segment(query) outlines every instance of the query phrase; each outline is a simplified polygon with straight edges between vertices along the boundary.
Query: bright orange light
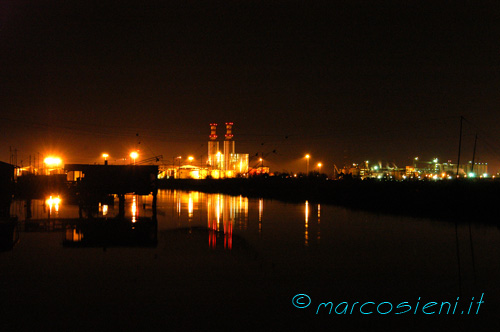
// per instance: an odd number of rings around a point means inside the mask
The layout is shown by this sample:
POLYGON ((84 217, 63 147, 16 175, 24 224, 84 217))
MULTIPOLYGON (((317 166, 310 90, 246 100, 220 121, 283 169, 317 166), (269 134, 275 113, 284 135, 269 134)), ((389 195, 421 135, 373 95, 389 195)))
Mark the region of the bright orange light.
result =
POLYGON ((131 152, 130 155, 131 158, 136 159, 138 158, 138 153, 134 151, 135 152, 131 152))
POLYGON ((317 165, 320 169, 322 167, 322 163, 318 163, 317 165))
POLYGON ((189 155, 188 159, 191 163, 194 159, 194 157, 190 156, 189 155))
POLYGON ((102 157, 106 159, 107 158, 109 157, 109 154, 105 153, 104 154, 103 152, 102 157))
POLYGON ((50 195, 49 199, 46 200, 46 202, 48 205, 52 205, 56 204, 56 205, 60 204, 61 200, 59 197, 59 196, 54 198, 51 196, 50 195))
POLYGON ((59 210, 59 206, 61 202, 61 200, 59 197, 59 196, 54 198, 51 196, 46 200, 46 204, 50 207, 49 208, 50 213, 52 213, 52 210, 54 207, 56 214, 59 210))
POLYGON ((138 212, 137 205, 138 204, 136 196, 134 194, 133 198, 132 207, 131 205, 132 219, 132 223, 135 223, 137 220, 137 216, 138 212))
POLYGON ((61 164, 62 160, 60 158, 56 157, 47 157, 44 159, 44 163, 51 166, 56 166, 60 164, 61 164))
POLYGON ((310 155, 308 154, 306 154, 305 158, 309 159, 310 157, 310 155))

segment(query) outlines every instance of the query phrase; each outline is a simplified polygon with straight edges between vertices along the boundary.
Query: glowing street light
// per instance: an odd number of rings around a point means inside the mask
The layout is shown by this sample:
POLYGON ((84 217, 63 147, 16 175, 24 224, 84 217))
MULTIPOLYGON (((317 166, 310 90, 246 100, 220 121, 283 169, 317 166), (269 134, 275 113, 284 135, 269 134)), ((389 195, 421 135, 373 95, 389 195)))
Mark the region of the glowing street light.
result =
POLYGON ((190 164, 194 159, 194 157, 190 156, 187 158, 189 162, 190 164))
POLYGON ((319 169, 319 173, 321 174, 321 171, 322 163, 318 163, 317 165, 319 169))
POLYGON ((308 154, 307 153, 305 157, 306 159, 306 176, 309 172, 309 163, 310 155, 308 154))
POLYGON ((44 159, 44 163, 46 166, 46 170, 47 174, 51 174, 52 171, 58 168, 62 161, 60 158, 56 157, 47 157, 44 159))
POLYGON ((109 154, 105 153, 103 153, 102 156, 104 159, 104 164, 107 165, 107 159, 109 156, 109 154))
POLYGON ((260 164, 261 169, 263 166, 263 158, 259 158, 260 164))
POLYGON ((47 157, 44 159, 44 163, 48 166, 57 166, 61 164, 61 159, 57 157, 47 157))
POLYGON ((137 152, 135 151, 134 151, 130 153, 130 156, 133 160, 134 165, 136 164, 136 160, 138 157, 139 156, 137 152))

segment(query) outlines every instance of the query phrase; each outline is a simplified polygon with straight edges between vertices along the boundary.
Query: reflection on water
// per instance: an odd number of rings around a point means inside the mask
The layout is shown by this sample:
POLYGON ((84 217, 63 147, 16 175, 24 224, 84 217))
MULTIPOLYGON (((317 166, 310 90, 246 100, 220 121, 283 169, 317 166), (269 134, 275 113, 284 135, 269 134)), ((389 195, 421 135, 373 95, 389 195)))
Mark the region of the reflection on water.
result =
POLYGON ((309 244, 309 227, 308 223, 309 215, 309 204, 307 200, 305 203, 305 210, 304 208, 305 214, 305 225, 304 238, 304 242, 305 246, 308 246, 309 244))
POLYGON ((52 198, 54 197, 50 196, 49 197, 46 201, 49 211, 49 217, 53 214, 53 210, 55 213, 55 215, 56 217, 59 211, 59 206, 61 202, 61 200, 59 196, 52 198))
MULTIPOLYGON (((405 301, 455 301, 458 296, 480 296, 483 291, 488 298, 485 311, 499 309, 492 299, 500 298, 499 283, 500 232, 498 228, 479 224, 465 225, 418 218, 372 214, 311 202, 292 204, 269 200, 170 190, 162 190, 158 193, 156 217, 152 196, 127 195, 120 204, 118 196, 95 205, 96 215, 80 219, 78 205, 72 205, 64 196, 57 208, 50 209, 45 200, 11 203, 11 213, 19 218, 19 243, 0 255, 0 266, 7 266, 0 275, 0 282, 10 286, 2 289, 2 296, 13 299, 7 312, 11 318, 26 312, 42 312, 38 317, 47 326, 54 323, 54 312, 69 312, 56 318, 63 329, 79 317, 87 329, 91 331, 90 321, 97 321, 104 327, 122 323, 119 327, 126 330, 128 322, 123 323, 123 313, 130 314, 138 329, 150 330, 170 324, 173 319, 183 324, 195 322, 184 330, 204 330, 196 324, 209 324, 222 313, 233 329, 245 329, 246 323, 263 322, 255 330, 274 330, 266 325, 269 321, 285 322, 287 329, 294 328, 299 319, 307 325, 314 319, 322 329, 330 328, 333 321, 343 330, 370 331, 372 321, 359 316, 327 316, 328 326, 323 325, 312 309, 298 310, 289 303, 293 294, 306 293, 317 303, 331 301, 391 301, 396 304, 405 301), (76 300, 68 306, 68 293, 76 300)), ((440 330, 465 330, 455 316, 439 326, 440 330), (459 329, 448 329, 451 321, 459 329)), ((11 248, 16 231, 10 226, 0 232, 11 248)), ((413 315, 421 323, 418 330, 428 330, 429 320, 413 315)), ((400 331, 411 325, 403 318, 405 324, 389 330, 400 331)), ((396 320, 395 315, 383 321, 382 327, 396 320)), ((474 326, 487 315, 474 316, 474 326)), ((232 329, 225 325, 218 330, 232 329)), ((210 327, 218 327, 219 320, 210 327)))
POLYGON ((66 247, 101 247, 105 248, 110 247, 156 247, 157 243, 157 222, 151 218, 142 218, 128 219, 117 218, 113 219, 93 219, 79 220, 72 222, 66 224, 63 245, 66 247))
POLYGON ((132 223, 135 223, 136 221, 138 211, 137 206, 137 195, 133 195, 133 199, 131 207, 132 223))
POLYGON ((263 200, 261 197, 259 200, 259 214, 258 218, 259 226, 259 234, 262 234, 262 225, 263 207, 263 200))
POLYGON ((317 227, 317 238, 318 244, 320 241, 320 237, 321 239, 320 232, 320 227, 321 211, 321 207, 319 203, 317 206, 318 213, 317 214, 318 221, 317 219, 317 222, 318 226, 317 227))
POLYGON ((217 245, 217 239, 221 233, 223 238, 221 240, 225 249, 231 250, 232 248, 233 227, 237 226, 241 230, 247 229, 248 219, 248 198, 230 196, 219 194, 215 194, 206 196, 207 226, 210 231, 208 241, 210 248, 215 248, 217 245))
MULTIPOLYGON (((165 229, 180 228, 205 227, 208 231, 208 246, 215 249, 217 246, 229 250, 233 249, 233 233, 234 229, 245 231, 248 227, 249 199, 242 196, 231 196, 220 194, 208 194, 197 192, 187 192, 174 190, 172 191, 160 191, 158 197, 160 214, 158 218, 160 228, 165 229), (172 211, 171 218, 166 218, 168 211, 172 211)), ((263 204, 261 201, 261 207, 259 215, 259 225, 261 225, 263 212, 262 208, 263 204)))

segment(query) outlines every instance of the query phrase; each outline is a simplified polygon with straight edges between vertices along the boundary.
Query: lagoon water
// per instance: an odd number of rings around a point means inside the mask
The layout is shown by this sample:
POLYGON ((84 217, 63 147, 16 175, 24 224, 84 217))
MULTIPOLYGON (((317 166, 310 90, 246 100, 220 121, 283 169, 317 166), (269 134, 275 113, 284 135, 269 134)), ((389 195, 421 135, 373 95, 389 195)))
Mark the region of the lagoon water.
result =
MULTIPOLYGON (((0 252, 0 268, 1 330, 79 330, 83 331, 108 330, 215 331, 268 330, 409 331, 443 331, 490 331, 500 312, 500 228, 472 219, 471 224, 370 213, 308 202, 293 204, 277 201, 173 190, 159 190, 153 245, 137 245, 113 240, 114 234, 109 227, 100 242, 85 243, 86 233, 57 221, 78 217, 78 207, 62 201, 58 206, 48 206, 42 201, 32 201, 32 222, 25 222, 26 202, 13 202, 10 214, 18 216, 19 239, 11 250, 0 252), (437 313, 443 301, 450 303, 452 311, 437 313), (328 305, 319 304, 332 302, 333 309, 330 314, 328 305), (438 303, 423 310, 423 306, 430 302, 438 303)), ((135 228, 145 219, 153 218, 152 197, 126 196, 125 216, 135 228)), ((118 212, 118 199, 113 205, 100 205, 98 215, 111 223, 118 212)))

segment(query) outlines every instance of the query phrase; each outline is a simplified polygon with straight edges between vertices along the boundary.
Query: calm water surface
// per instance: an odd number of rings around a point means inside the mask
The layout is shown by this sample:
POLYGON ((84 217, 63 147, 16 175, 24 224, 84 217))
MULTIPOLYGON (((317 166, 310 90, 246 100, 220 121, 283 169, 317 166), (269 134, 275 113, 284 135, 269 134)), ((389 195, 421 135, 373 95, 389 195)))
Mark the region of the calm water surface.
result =
MULTIPOLYGON (((78 207, 62 201, 57 206, 41 201, 31 201, 32 219, 26 222, 26 202, 13 202, 10 213, 18 216, 19 240, 11 250, 0 253, 1 330, 49 329, 54 330, 232 330, 295 330, 299 329, 353 331, 386 330, 390 331, 421 330, 489 331, 498 320, 500 292, 500 232, 498 227, 486 226, 474 219, 472 225, 354 211, 338 207, 305 202, 300 204, 205 193, 161 190, 158 194, 156 225, 147 229, 148 243, 130 244, 130 234, 137 234, 143 221, 153 218, 152 197, 126 196, 125 215, 134 231, 121 240, 121 231, 109 226, 97 242, 85 243, 92 235, 68 222, 68 218, 78 218, 78 207), (397 303, 408 302, 413 310, 419 301, 423 304, 432 301, 458 303, 457 314, 395 314, 397 303), (316 314, 318 304, 331 301, 334 305, 373 302, 365 308, 376 313, 365 315, 355 309, 352 314, 338 315, 325 309, 316 314), (293 306, 292 299, 297 294, 307 294, 312 300, 307 308, 299 309, 293 306), (484 292, 483 303, 478 314, 466 314, 473 296, 475 302, 484 292), (384 315, 377 314, 376 305, 389 301, 395 309, 384 315)), ((113 205, 101 205, 96 213, 109 224, 118 213, 118 199, 113 205)), ((381 311, 388 311, 390 304, 384 304, 381 311)))

